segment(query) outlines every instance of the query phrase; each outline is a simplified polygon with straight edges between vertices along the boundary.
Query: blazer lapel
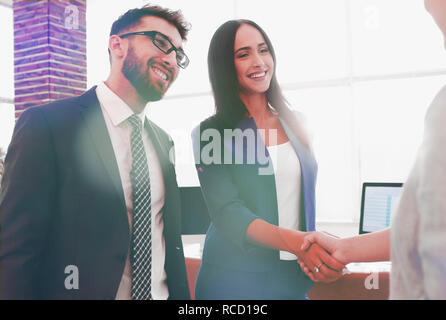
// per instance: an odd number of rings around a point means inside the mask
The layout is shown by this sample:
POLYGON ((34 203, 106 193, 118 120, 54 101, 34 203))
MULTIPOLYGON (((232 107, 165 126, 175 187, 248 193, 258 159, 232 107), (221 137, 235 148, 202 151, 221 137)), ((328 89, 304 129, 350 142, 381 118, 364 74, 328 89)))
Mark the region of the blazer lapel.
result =
POLYGON ((81 110, 81 114, 90 133, 90 136, 93 142, 105 168, 112 181, 118 196, 125 208, 125 200, 121 180, 117 163, 112 145, 103 114, 96 93, 96 85, 80 97, 82 106, 81 110))
POLYGON ((254 119, 251 117, 242 120, 238 123, 237 128, 246 133, 248 138, 243 137, 242 148, 242 152, 238 151, 241 145, 236 145, 236 143, 241 143, 241 140, 231 139, 225 138, 225 147, 232 151, 233 155, 232 160, 246 165, 242 167, 248 181, 254 174, 253 181, 262 185, 262 189, 270 193, 268 200, 262 199, 258 199, 262 203, 267 200, 268 206, 275 209, 270 211, 267 221, 278 226, 279 221, 274 170, 273 165, 268 150, 256 124, 254 119), (241 153, 243 159, 240 159, 238 153, 241 153), (252 134, 248 131, 252 130, 252 134))
POLYGON ((237 147, 234 139, 229 140, 225 140, 225 144, 227 148, 231 148, 235 154, 233 158, 237 161, 241 161, 244 163, 253 164, 260 168, 265 169, 269 167, 271 170, 259 171, 264 173, 264 175, 270 175, 274 176, 274 173, 272 169, 268 150, 265 145, 263 139, 258 131, 258 128, 253 118, 251 116, 250 118, 246 118, 239 122, 237 129, 239 129, 243 132, 246 130, 252 130, 254 139, 254 143, 250 143, 244 140, 243 145, 243 151, 242 153, 243 159, 238 159, 237 147), (254 163, 249 162, 254 159, 254 163))
POLYGON ((298 140, 291 129, 283 119, 279 118, 282 126, 292 144, 295 151, 299 159, 301 170, 302 184, 303 200, 303 204, 305 215, 305 221, 306 231, 311 231, 315 230, 315 188, 317 172, 317 164, 314 157, 311 152, 304 147, 298 140))
MULTIPOLYGON (((280 122, 296 153, 299 159, 301 169, 303 210, 304 214, 300 216, 305 220, 304 226, 306 231, 310 231, 315 230, 315 188, 317 172, 317 164, 312 153, 304 147, 296 137, 292 130, 283 119, 279 117, 280 122)), ((264 167, 259 162, 258 155, 259 155, 258 151, 264 152, 268 160, 267 165, 270 164, 269 153, 262 139, 256 139, 255 148, 248 150, 246 148, 246 144, 244 144, 243 155, 247 160, 247 152, 254 152, 256 165, 264 167)), ((257 138, 257 127, 253 118, 249 118, 241 120, 237 127, 242 130, 249 129, 253 129, 257 138)), ((273 181, 269 181, 275 186, 274 172, 270 176, 273 181)), ((231 150, 235 150, 233 145, 231 150)))

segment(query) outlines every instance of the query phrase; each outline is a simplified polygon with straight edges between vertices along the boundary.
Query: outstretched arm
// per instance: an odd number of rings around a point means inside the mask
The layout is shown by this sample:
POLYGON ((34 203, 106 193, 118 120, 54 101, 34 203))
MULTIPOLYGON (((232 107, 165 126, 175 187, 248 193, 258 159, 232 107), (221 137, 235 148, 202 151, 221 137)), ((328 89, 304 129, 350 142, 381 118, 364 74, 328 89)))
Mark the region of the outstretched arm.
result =
POLYGON ((313 270, 317 267, 317 271, 312 279, 315 281, 332 282, 340 277, 345 266, 334 258, 317 244, 313 245, 309 250, 305 251, 301 249, 305 235, 309 233, 281 228, 270 224, 261 219, 256 219, 247 227, 247 240, 271 248, 290 252, 296 255, 300 261, 311 267, 313 270))
POLYGON ((301 249, 305 250, 314 243, 317 243, 332 254, 333 257, 345 264, 352 262, 360 262, 383 261, 390 260, 390 228, 380 231, 348 238, 340 239, 326 233, 316 232, 308 234, 305 238, 301 249))
MULTIPOLYGON (((239 189, 232 176, 229 166, 212 162, 206 163, 202 157, 202 143, 200 135, 200 127, 196 127, 192 134, 193 145, 197 171, 203 195, 207 205, 212 223, 221 233, 226 235, 227 239, 242 250, 249 248, 252 243, 265 246, 273 249, 291 252, 303 261, 312 261, 317 266, 321 266, 322 260, 328 265, 332 265, 332 269, 323 270, 328 275, 339 277, 339 272, 344 266, 336 263, 325 251, 318 246, 314 246, 310 251, 304 252, 300 249, 305 233, 297 231, 280 228, 265 221, 247 206, 240 195, 239 189)), ((321 272, 320 278, 324 277, 325 273, 321 272)), ((222 151, 218 157, 225 153, 222 151)))

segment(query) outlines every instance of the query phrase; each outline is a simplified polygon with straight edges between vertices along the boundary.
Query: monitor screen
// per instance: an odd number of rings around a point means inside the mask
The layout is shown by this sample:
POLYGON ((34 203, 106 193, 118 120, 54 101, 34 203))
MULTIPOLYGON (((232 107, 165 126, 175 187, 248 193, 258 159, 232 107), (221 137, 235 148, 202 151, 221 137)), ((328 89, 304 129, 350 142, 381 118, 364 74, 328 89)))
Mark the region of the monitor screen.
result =
POLYGON ((386 228, 390 226, 392 216, 397 208, 402 192, 402 183, 364 183, 362 193, 360 228, 359 233, 368 233, 378 231, 386 228))

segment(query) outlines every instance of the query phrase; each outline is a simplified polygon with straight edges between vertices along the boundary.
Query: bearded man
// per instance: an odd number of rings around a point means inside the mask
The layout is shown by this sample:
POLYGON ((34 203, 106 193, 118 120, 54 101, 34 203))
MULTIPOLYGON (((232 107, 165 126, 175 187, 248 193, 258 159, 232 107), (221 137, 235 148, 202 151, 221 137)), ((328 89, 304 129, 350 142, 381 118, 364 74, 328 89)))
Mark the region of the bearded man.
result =
POLYGON ((61 100, 26 110, 17 122, 6 159, 0 198, 0 234, 1 238, 0 263, 0 299, 189 299, 183 247, 181 241, 180 200, 175 171, 172 161, 173 143, 169 136, 144 115, 148 102, 160 100, 177 77, 180 69, 187 67, 189 60, 182 48, 190 27, 180 12, 149 5, 130 10, 113 23, 109 40, 111 71, 106 81, 92 88, 80 96, 61 100))

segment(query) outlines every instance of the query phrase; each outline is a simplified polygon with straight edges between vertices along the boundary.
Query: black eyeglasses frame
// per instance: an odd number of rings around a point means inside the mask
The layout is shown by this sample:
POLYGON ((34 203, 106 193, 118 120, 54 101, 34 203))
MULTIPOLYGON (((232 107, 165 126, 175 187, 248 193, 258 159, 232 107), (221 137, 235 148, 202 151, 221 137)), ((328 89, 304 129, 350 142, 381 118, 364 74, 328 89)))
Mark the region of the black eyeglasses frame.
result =
POLYGON ((177 65, 182 68, 185 69, 189 64, 190 60, 182 49, 176 47, 170 40, 167 36, 160 32, 156 31, 140 31, 136 32, 132 32, 119 35, 117 35, 121 38, 123 38, 134 35, 142 35, 150 37, 152 39, 152 43, 162 52, 165 54, 169 54, 170 52, 175 51, 176 55, 177 65), (155 40, 157 35, 159 35, 160 36, 170 44, 170 48, 167 51, 162 48, 157 44, 155 40), (181 57, 185 57, 185 62, 182 63, 181 57))

